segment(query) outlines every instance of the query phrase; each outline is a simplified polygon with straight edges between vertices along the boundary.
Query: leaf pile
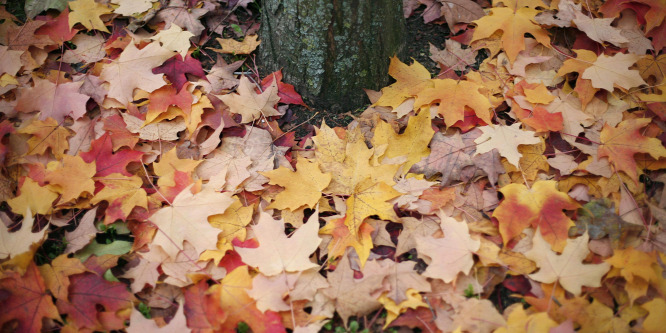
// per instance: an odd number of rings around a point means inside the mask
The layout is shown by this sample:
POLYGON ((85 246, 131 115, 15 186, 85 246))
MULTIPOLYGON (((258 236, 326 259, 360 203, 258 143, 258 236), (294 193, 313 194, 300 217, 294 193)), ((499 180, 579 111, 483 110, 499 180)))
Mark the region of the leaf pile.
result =
POLYGON ((396 81, 379 92, 368 92, 373 104, 346 128, 322 125, 302 139, 280 129, 278 121, 288 121, 291 104, 305 104, 279 72, 264 77, 235 74, 258 45, 255 22, 238 19, 252 1, 77 1, 27 1, 28 22, 22 24, 6 11, 0 10, 0 140, 2 221, 0 228, 0 326, 9 331, 163 331, 232 332, 243 323, 254 332, 317 332, 336 317, 344 324, 361 318, 368 331, 391 327, 416 328, 430 332, 531 332, 662 331, 666 320, 666 282, 664 278, 666 205, 666 150, 663 145, 666 116, 666 27, 664 3, 658 0, 562 1, 520 0, 405 0, 406 16, 422 7, 425 22, 446 23, 455 36, 430 50, 441 71, 434 79, 421 64, 391 59, 389 73, 396 81), (223 54, 209 71, 201 65, 214 51, 223 54), (222 36, 213 48, 206 46, 213 33, 222 36))

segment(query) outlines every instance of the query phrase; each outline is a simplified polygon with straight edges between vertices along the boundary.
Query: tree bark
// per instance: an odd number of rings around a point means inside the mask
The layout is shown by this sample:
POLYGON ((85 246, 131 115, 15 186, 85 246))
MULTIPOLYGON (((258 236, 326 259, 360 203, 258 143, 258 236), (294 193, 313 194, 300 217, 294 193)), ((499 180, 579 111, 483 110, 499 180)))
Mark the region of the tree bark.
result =
POLYGON ((264 0, 260 34, 262 42, 259 53, 260 63, 268 73, 282 69, 286 83, 293 84, 309 105, 335 112, 343 112, 356 109, 368 101, 362 88, 379 89, 388 83, 389 58, 400 53, 404 42, 404 19, 402 9, 402 0, 264 0))

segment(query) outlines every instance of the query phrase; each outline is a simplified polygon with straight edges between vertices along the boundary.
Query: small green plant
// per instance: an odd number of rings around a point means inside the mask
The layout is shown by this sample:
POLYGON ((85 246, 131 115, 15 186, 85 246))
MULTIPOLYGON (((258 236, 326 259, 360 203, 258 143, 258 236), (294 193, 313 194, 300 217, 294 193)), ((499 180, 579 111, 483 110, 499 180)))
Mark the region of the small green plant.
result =
POLYGON ((144 303, 139 303, 138 307, 138 311, 147 319, 151 319, 150 308, 149 306, 144 303))
POLYGON ((249 326, 244 322, 239 322, 237 326, 236 331, 238 333, 248 333, 250 330, 249 326))
POLYGON ((236 24, 232 24, 230 25, 233 30, 239 35, 243 35, 243 32, 240 26, 236 24))
POLYGON ((465 290, 464 292, 464 296, 467 298, 479 298, 479 295, 474 293, 474 288, 472 284, 469 284, 465 290))

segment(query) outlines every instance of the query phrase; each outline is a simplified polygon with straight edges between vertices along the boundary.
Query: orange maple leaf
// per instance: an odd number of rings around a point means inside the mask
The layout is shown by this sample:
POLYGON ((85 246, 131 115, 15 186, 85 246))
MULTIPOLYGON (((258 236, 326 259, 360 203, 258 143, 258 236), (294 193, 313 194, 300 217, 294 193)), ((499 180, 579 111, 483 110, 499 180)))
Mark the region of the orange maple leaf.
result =
POLYGON ((500 192, 504 195, 504 199, 492 214, 499 221, 499 230, 505 244, 515 237, 521 234, 526 227, 531 226, 539 229, 545 240, 550 243, 555 251, 561 251, 566 244, 569 228, 574 225, 573 221, 563 213, 563 210, 576 210, 580 205, 565 193, 557 191, 557 181, 536 181, 530 189, 521 184, 510 184, 501 188, 500 192))
POLYGON ((626 173, 638 185, 638 174, 636 162, 634 158, 634 154, 641 152, 650 154, 654 158, 666 157, 666 150, 659 139, 646 137, 642 135, 640 130, 652 121, 650 118, 628 119, 620 123, 614 128, 605 123, 600 138, 601 144, 598 148, 598 157, 607 157, 617 170, 626 173))

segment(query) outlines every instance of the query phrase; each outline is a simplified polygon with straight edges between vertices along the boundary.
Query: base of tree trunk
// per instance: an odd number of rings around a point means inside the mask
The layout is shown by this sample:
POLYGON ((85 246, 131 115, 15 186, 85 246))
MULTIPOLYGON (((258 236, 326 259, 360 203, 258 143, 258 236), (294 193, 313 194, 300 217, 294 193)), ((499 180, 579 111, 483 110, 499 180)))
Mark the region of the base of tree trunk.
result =
POLYGON ((260 64, 267 73, 282 69, 286 82, 294 85, 310 106, 336 112, 343 112, 355 109, 367 103, 367 98, 362 88, 379 89, 388 83, 388 71, 389 57, 401 53, 404 42, 404 20, 401 0, 264 0, 260 34, 262 43, 259 52, 260 64))

